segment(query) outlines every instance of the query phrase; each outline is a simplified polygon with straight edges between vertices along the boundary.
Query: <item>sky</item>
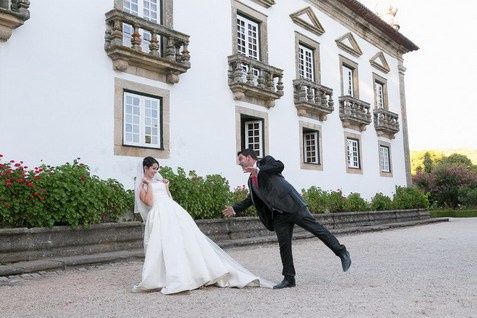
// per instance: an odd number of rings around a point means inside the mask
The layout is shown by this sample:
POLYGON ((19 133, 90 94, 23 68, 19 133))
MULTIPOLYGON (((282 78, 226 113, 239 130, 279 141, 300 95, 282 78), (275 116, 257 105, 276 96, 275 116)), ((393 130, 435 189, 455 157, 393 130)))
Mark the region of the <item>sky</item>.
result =
MULTIPOLYGON (((398 8, 396 18, 400 26, 400 32, 417 45, 421 49, 404 55, 404 65, 407 69, 405 77, 406 99, 410 150, 477 148, 477 44, 475 40, 477 27, 477 1, 471 0, 446 1, 442 0, 425 1, 421 0, 396 0, 391 2, 398 8)), ((374 11, 378 0, 358 0, 374 11)))

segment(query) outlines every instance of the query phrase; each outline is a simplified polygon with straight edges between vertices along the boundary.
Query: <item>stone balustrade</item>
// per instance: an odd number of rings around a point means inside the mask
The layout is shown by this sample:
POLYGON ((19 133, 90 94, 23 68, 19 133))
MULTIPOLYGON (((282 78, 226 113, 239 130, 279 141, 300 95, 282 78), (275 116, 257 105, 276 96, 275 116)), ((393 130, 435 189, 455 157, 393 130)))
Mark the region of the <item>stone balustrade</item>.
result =
POLYGON ((0 0, 0 42, 5 42, 11 37, 13 29, 15 29, 22 25, 27 20, 30 18, 30 14, 29 10, 30 2, 27 0, 0 0))
POLYGON ((340 112, 340 118, 342 122, 343 127, 357 130, 362 131, 366 130, 366 126, 371 123, 370 104, 353 97, 349 96, 339 96, 340 112))
POLYGON ((294 89, 294 101, 298 115, 313 118, 317 118, 322 121, 326 120, 327 115, 333 112, 334 108, 334 103, 332 97, 333 90, 329 88, 306 79, 297 79, 293 81, 294 89))
POLYGON ((374 125, 377 132, 378 136, 384 136, 393 139, 395 134, 399 131, 399 127, 398 114, 397 114, 385 109, 374 109, 374 125))
POLYGON ((115 9, 106 13, 105 51, 113 61, 114 70, 123 71, 127 71, 129 66, 139 68, 159 74, 165 74, 166 78, 166 82, 173 84, 179 82, 179 75, 186 72, 190 67, 190 53, 188 50, 189 36, 166 27, 120 10, 115 9), (133 31, 131 37, 131 43, 124 43, 123 39, 124 35, 123 29, 123 25, 130 25, 133 31), (141 34, 143 31, 150 33, 150 43, 148 46, 149 52, 143 52, 143 40, 141 34), (165 47, 161 49, 161 41, 165 47))
POLYGON ((265 106, 269 108, 274 106, 274 101, 283 95, 283 70, 271 66, 259 61, 240 54, 235 54, 228 57, 229 69, 228 75, 229 79, 228 83, 230 88, 234 94, 234 100, 244 100, 246 96, 259 99, 265 102, 265 106))

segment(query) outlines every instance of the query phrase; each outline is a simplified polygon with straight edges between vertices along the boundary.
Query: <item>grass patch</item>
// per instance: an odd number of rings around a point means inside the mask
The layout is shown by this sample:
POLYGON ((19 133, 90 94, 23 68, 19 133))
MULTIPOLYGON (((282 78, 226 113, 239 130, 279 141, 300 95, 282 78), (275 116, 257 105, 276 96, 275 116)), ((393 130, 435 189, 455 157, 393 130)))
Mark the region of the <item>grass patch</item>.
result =
POLYGON ((477 217, 477 209, 456 210, 449 209, 447 210, 430 210, 430 214, 432 218, 439 217, 457 217, 455 218, 464 217, 477 217))

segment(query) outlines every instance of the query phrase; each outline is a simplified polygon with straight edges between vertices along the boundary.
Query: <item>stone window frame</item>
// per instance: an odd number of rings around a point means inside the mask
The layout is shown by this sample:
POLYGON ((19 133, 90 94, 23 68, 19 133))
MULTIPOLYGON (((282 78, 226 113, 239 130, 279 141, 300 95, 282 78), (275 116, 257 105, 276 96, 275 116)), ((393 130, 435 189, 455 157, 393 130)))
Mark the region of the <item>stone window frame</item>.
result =
POLYGON ((387 79, 373 72, 373 82, 374 102, 374 109, 380 109, 377 104, 377 95, 375 83, 377 82, 383 85, 383 109, 388 110, 389 110, 388 97, 388 92, 387 79))
POLYGON ((322 130, 322 126, 320 125, 303 121, 299 121, 299 129, 300 151, 300 168, 306 170, 312 170, 323 171, 323 163, 322 130), (319 163, 316 164, 312 163, 308 163, 304 162, 304 140, 303 135, 305 129, 313 130, 318 132, 318 147, 319 163))
POLYGON ((341 96, 344 96, 344 91, 343 66, 347 66, 349 68, 353 69, 353 97, 357 99, 359 99, 359 80, 358 67, 358 63, 351 60, 339 54, 340 80, 341 78, 340 84, 341 92, 341 96))
POLYGON ((362 146, 361 135, 345 131, 344 134, 344 156, 345 162, 346 172, 350 174, 363 174, 363 165, 362 146), (349 139, 353 139, 358 141, 358 156, 359 168, 353 168, 348 166, 347 154, 348 140, 349 139))
POLYGON ((242 117, 245 116, 254 118, 259 120, 263 120, 262 128, 263 130, 263 153, 264 157, 268 152, 269 148, 269 128, 268 113, 259 111, 252 109, 240 106, 235 106, 235 115, 236 137, 236 153, 243 149, 242 142, 243 138, 242 137, 242 117))
MULTIPOLYGON (((173 29, 173 0, 159 0, 160 4, 160 10, 161 14, 160 18, 161 24, 162 25, 171 29, 173 29)), ((123 1, 125 0, 114 0, 114 8, 123 11, 123 1)))
POLYGON ((236 0, 232 0, 232 46, 233 54, 238 54, 237 41, 237 15, 240 15, 257 23, 259 27, 259 61, 263 62, 264 64, 268 64, 268 38, 267 36, 268 32, 267 21, 268 17, 264 14, 259 12, 252 8, 236 0))
POLYGON ((321 85, 321 78, 320 55, 320 44, 306 36, 296 31, 295 32, 295 54, 296 78, 298 79, 300 78, 299 67, 299 46, 302 45, 307 47, 313 51, 313 59, 314 67, 313 72, 314 78, 314 82, 321 85))
POLYGON ((391 143, 382 140, 378 140, 378 167, 380 174, 380 176, 385 177, 393 177, 392 157, 391 147, 391 143), (380 147, 387 147, 388 149, 388 153, 389 165, 390 171, 388 172, 382 171, 381 169, 379 157, 380 155, 380 147))
POLYGON ((150 156, 163 159, 169 158, 170 152, 170 92, 167 90, 140 83, 118 78, 115 78, 114 103, 114 155, 121 156, 143 157, 150 156), (162 148, 149 148, 125 145, 123 143, 123 131, 124 109, 124 99, 123 95, 124 91, 149 95, 160 98, 162 101, 162 148))

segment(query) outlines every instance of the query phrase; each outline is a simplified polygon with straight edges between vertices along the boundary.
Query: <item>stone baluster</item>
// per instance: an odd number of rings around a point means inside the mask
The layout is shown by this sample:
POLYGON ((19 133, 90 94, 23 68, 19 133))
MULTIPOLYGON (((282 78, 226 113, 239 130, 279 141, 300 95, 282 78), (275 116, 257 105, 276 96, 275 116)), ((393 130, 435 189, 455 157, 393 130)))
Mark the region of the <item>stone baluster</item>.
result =
POLYGON ((190 58, 190 53, 188 49, 188 42, 184 42, 183 44, 182 55, 182 61, 185 62, 189 62, 190 58))
POLYGON ((283 75, 279 74, 281 75, 278 75, 277 89, 277 93, 279 93, 279 94, 283 95, 283 91, 284 87, 283 82, 283 75))
POLYGON ((30 2, 27 0, 12 0, 11 3, 11 10, 20 14, 23 18, 28 19, 29 19, 30 15, 30 13, 28 9, 30 5, 30 2))
POLYGON ((137 51, 142 51, 141 45, 142 39, 141 41, 141 36, 139 32, 139 25, 135 24, 134 26, 133 24, 133 29, 134 29, 131 40, 132 48, 133 49, 137 51))
POLYGON ((176 61, 176 55, 175 42, 173 38, 171 37, 169 37, 167 41, 166 54, 166 58, 173 61, 176 61))
POLYGON ((111 34, 111 45, 114 46, 120 46, 122 45, 123 37, 122 24, 121 20, 117 19, 116 18, 113 22, 113 28, 111 34))
POLYGON ((299 102, 307 102, 307 89, 305 84, 304 83, 300 83, 299 85, 298 98, 299 102))
POLYGON ((160 57, 159 46, 158 34, 156 31, 152 31, 151 34, 151 42, 149 46, 150 51, 150 55, 154 56, 155 57, 160 57))
POLYGON ((271 91, 275 91, 274 87, 274 83, 271 71, 266 71, 265 76, 265 81, 266 89, 271 91))
POLYGON ((254 78, 253 67, 251 63, 249 66, 248 64, 248 70, 246 78, 247 78, 247 82, 245 82, 249 85, 254 86, 254 78))
POLYGON ((242 61, 241 63, 240 61, 236 63, 235 68, 233 75, 233 82, 236 83, 242 83, 244 82, 243 75, 243 70, 242 61))
POLYGON ((259 69, 259 74, 257 80, 257 87, 261 89, 264 89, 265 87, 265 76, 264 71, 263 69, 259 69))
POLYGON ((313 89, 311 85, 307 85, 307 96, 308 102, 312 102, 311 103, 315 102, 314 94, 313 89))

